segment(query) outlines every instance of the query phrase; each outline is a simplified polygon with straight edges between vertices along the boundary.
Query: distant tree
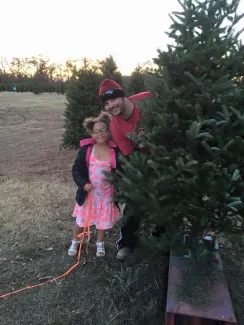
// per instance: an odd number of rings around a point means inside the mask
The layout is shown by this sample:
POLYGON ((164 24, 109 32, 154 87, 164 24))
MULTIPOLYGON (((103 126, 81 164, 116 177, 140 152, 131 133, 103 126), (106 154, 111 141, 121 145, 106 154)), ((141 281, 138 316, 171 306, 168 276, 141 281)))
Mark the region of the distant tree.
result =
POLYGON ((61 82, 60 87, 60 93, 63 94, 65 93, 65 83, 63 82, 61 82))
POLYGON ((143 64, 138 64, 135 69, 132 73, 131 78, 130 76, 129 82, 127 88, 127 94, 130 95, 148 90, 147 83, 148 76, 154 73, 154 70, 150 62, 148 62, 143 64))
POLYGON ((115 81, 121 85, 122 83, 122 75, 118 68, 118 67, 113 57, 110 54, 110 56, 101 61, 99 61, 99 67, 102 74, 103 78, 107 78, 115 80, 115 81))
POLYGON ((28 92, 29 91, 28 86, 29 85, 25 83, 23 87, 23 91, 26 92, 28 92))
POLYGON ((64 128, 65 130, 62 139, 62 148, 79 148, 79 141, 85 137, 89 136, 86 131, 83 127, 82 123, 86 117, 93 116, 97 115, 100 111, 101 107, 97 95, 99 87, 102 77, 97 71, 96 67, 92 66, 90 62, 84 59, 84 65, 80 70, 75 72, 77 81, 70 85, 70 86, 66 93, 66 97, 67 101, 66 108, 64 113, 65 121, 64 128))
POLYGON ((144 71, 142 66, 140 65, 138 65, 132 73, 129 83, 127 91, 129 95, 145 91, 145 71, 144 71))

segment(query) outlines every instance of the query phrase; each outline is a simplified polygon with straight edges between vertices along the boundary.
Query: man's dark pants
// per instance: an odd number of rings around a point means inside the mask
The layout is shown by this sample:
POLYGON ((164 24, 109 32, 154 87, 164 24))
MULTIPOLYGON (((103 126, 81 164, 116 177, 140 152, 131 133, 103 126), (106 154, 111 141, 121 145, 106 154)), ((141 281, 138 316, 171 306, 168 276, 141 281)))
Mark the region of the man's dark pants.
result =
MULTIPOLYGON (((139 227, 139 217, 135 217, 131 216, 121 228, 121 232, 120 239, 116 242, 118 251, 122 248, 126 247, 133 248, 136 246, 138 239, 136 233, 139 227)), ((160 226, 156 225, 152 231, 152 235, 155 237, 160 237, 160 235, 166 231, 166 227, 164 226, 160 226)))

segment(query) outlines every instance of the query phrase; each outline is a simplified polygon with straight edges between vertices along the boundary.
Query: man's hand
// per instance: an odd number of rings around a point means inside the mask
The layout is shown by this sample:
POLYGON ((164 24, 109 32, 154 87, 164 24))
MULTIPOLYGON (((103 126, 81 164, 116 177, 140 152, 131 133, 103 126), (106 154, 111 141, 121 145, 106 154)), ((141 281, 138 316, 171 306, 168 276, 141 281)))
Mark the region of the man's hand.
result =
POLYGON ((85 184, 83 188, 84 190, 84 191, 88 192, 91 191, 92 187, 93 186, 89 183, 85 184))

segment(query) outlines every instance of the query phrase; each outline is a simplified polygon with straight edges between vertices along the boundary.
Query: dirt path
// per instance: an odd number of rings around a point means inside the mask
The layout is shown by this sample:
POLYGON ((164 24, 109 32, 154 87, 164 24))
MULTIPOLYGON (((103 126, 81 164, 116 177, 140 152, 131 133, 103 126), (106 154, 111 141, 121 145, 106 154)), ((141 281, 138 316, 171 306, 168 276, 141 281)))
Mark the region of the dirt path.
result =
POLYGON ((1 92, 0 98, 0 176, 17 176, 27 179, 41 176, 42 178, 57 178, 61 180, 70 180, 70 169, 74 156, 74 152, 68 150, 60 151, 60 146, 63 129, 63 114, 65 106, 65 96, 54 94, 48 94, 34 95, 30 93, 23 93, 15 94, 15 93, 1 92))

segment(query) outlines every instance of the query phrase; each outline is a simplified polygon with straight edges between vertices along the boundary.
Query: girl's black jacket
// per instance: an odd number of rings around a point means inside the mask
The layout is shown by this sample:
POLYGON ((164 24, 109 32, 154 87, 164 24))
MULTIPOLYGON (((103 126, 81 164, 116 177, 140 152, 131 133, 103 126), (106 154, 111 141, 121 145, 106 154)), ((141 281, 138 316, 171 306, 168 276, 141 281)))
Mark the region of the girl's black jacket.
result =
MULTIPOLYGON (((76 195, 76 201, 80 207, 81 206, 83 205, 87 196, 87 192, 83 190, 84 185, 89 182, 89 172, 87 164, 87 160, 88 160, 90 156, 91 148, 94 145, 92 144, 93 143, 82 146, 79 150, 72 168, 72 175, 75 182, 78 187, 76 195)), ((115 161, 112 162, 112 171, 116 171, 114 170, 122 168, 118 160, 119 150, 118 148, 113 146, 111 148, 114 154, 113 155, 115 161)))

